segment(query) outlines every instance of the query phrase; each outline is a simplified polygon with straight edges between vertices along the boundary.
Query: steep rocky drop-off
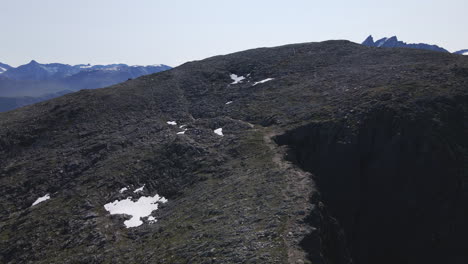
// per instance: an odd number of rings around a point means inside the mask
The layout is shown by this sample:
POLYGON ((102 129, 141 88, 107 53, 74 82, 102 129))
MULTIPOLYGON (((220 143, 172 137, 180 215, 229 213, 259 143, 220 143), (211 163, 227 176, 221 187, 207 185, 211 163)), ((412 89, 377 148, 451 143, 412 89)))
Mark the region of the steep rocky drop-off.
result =
POLYGON ((81 91, 0 115, 0 263, 359 263, 467 263, 468 259, 468 210, 467 169, 468 157, 468 60, 465 56, 410 49, 381 49, 363 46, 345 41, 328 41, 251 50, 189 63, 168 71, 146 76, 104 89, 81 91), (142 226, 126 228, 123 222, 130 217, 108 214, 104 204, 129 197, 154 196, 156 193, 168 199, 152 215, 158 222, 143 217, 142 226), (50 193, 50 199, 31 207, 35 200, 50 193), (223 137, 213 131, 221 127, 223 137), (142 193, 132 192, 144 185, 142 193))

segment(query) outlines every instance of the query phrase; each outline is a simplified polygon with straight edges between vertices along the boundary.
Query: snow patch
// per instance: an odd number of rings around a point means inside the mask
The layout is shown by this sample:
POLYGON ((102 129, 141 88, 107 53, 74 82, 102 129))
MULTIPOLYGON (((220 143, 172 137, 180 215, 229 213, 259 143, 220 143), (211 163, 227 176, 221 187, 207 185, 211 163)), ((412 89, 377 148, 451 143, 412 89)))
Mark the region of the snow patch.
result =
POLYGON ((223 128, 217 128, 219 129, 215 129, 214 132, 216 134, 220 136, 223 136, 222 129, 223 128))
POLYGON ((144 184, 143 186, 135 190, 134 189, 134 193, 142 192, 145 186, 144 184))
POLYGON ((104 207, 111 215, 116 214, 124 214, 132 216, 132 218, 128 220, 124 221, 126 228, 137 227, 143 224, 141 220, 142 217, 148 217, 148 220, 152 222, 156 222, 155 218, 150 216, 152 212, 158 209, 159 203, 166 203, 167 199, 156 194, 152 198, 151 196, 145 197, 146 196, 141 197, 136 201, 132 201, 130 196, 124 200, 116 200, 113 202, 104 205, 104 207))
POLYGON ((389 38, 384 38, 380 40, 379 39, 376 43, 378 48, 379 47, 380 47, 384 45, 388 39, 389 38))
POLYGON ((246 78, 242 76, 238 76, 235 74, 230 74, 230 78, 234 81, 230 84, 233 84, 242 83, 242 81, 246 78))
POLYGON ((151 216, 150 216, 146 219, 150 222, 148 223, 152 223, 151 224, 156 222, 157 221, 155 217, 151 216))
POLYGON ((31 206, 31 207, 36 205, 49 199, 50 199, 50 195, 48 194, 47 194, 43 196, 38 198, 31 206))
POLYGON ((41 68, 49 72, 50 73, 57 73, 58 71, 58 67, 53 67, 44 65, 40 65, 41 68))
POLYGON ((121 69, 117 66, 112 66, 114 67, 107 67, 101 68, 101 70, 108 71, 118 71, 121 69))
POLYGON ((128 189, 129 188, 125 187, 123 188, 118 192, 122 193, 128 190, 128 189))
POLYGON ((463 55, 468 55, 468 51, 463 53, 461 54, 463 55))
POLYGON ((6 69, 2 67, 0 67, 0 74, 6 71, 6 69))
POLYGON ((229 101, 224 104, 228 105, 230 104, 233 103, 233 101, 229 101))
POLYGON ((185 130, 175 133, 179 135, 185 134, 185 133, 187 130, 188 129, 183 129, 185 130))
POLYGON ((274 80, 274 78, 269 78, 262 80, 254 83, 253 86, 258 85, 256 84, 261 84, 269 81, 274 80))
POLYGON ((172 125, 177 125, 177 122, 175 121, 167 121, 167 124, 172 125))

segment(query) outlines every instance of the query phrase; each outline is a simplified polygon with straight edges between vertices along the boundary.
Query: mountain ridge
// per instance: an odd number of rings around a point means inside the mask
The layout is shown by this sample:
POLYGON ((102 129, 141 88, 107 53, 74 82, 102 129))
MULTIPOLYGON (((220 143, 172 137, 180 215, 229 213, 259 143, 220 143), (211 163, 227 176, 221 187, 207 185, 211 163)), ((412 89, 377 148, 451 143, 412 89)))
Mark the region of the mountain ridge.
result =
POLYGON ((466 263, 465 245, 468 197, 464 188, 467 177, 468 145, 466 136, 468 116, 468 58, 454 54, 412 49, 375 49, 345 41, 328 41, 255 49, 188 63, 167 71, 144 76, 106 88, 81 91, 0 114, 0 201, 2 213, 0 217, 0 262, 73 263, 344 263, 466 263), (157 194, 167 199, 150 217, 141 217, 142 225, 128 229, 123 223, 130 218, 124 215, 111 215, 103 205, 128 199, 132 201, 157 194), (38 199, 51 196, 48 200, 32 206, 38 199))
POLYGON ((87 64, 72 65, 59 63, 52 63, 42 64, 32 59, 29 63, 15 67, 8 66, 8 69, 2 73, 2 76, 15 80, 36 80, 59 79, 69 77, 82 71, 104 70, 111 71, 127 70, 128 69, 144 71, 145 70, 149 72, 155 68, 161 70, 165 69, 166 70, 171 68, 169 66, 162 64, 149 65, 145 66, 135 65, 130 66, 126 64, 93 65, 87 64))
POLYGON ((465 49, 461 50, 454 52, 454 54, 468 55, 468 49, 465 49))
MULTIPOLYGON (((436 51, 441 52, 445 52, 449 53, 449 51, 441 47, 434 45, 423 43, 408 43, 401 41, 395 36, 389 38, 385 37, 375 41, 374 40, 372 35, 369 35, 361 44, 365 46, 373 47, 396 48, 408 48, 428 50, 436 51)), ((466 51, 464 50, 453 52, 455 54, 464 54, 461 51, 466 51)))
POLYGON ((42 64, 34 60, 27 64, 16 67, 2 67, 8 69, 0 74, 0 96, 3 102, 9 102, 0 105, 0 112, 14 109, 31 103, 38 102, 71 92, 77 91, 83 89, 93 89, 105 87, 111 85, 144 75, 170 69, 171 67, 161 64, 142 66, 129 66, 125 64, 95 65, 72 65, 57 63, 42 64))
POLYGON ((12 68, 10 65, 6 64, 0 62, 0 74, 4 73, 6 70, 7 72, 7 70, 12 68))

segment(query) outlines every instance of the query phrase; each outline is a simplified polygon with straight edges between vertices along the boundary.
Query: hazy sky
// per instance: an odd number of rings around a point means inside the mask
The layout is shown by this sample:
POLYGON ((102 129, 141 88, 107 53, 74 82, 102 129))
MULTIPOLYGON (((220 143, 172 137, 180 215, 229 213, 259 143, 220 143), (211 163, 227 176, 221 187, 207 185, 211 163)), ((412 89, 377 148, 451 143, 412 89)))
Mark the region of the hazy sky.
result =
POLYGON ((160 63, 176 66, 184 62, 252 48, 282 45, 291 43, 321 41, 331 39, 347 39, 359 43, 371 33, 375 38, 395 35, 407 42, 423 42, 439 45, 451 51, 468 48, 468 0, 447 0, 443 1, 425 0, 398 0, 386 1, 364 0, 352 1, 278 0, 240 0, 234 1, 210 0, 0 0, 0 61, 15 66, 26 63, 33 59, 43 63, 58 62, 72 64, 86 63, 101 64, 120 62, 130 64, 156 64, 160 63))

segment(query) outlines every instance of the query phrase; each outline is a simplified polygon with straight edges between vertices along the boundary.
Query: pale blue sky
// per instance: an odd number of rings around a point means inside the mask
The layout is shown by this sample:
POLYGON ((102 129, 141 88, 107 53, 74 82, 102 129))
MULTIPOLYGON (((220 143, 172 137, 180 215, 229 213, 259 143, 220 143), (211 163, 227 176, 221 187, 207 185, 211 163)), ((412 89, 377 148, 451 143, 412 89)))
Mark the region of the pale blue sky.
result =
POLYGON ((347 39, 359 43, 371 33, 376 38, 395 35, 407 42, 423 42, 439 45, 451 51, 468 48, 468 0, 422 1, 401 0, 383 1, 360 0, 356 1, 274 0, 241 0, 233 1, 211 0, 20 0, 0 0, 0 61, 15 66, 26 63, 33 59, 43 63, 58 62, 72 64, 86 63, 105 64, 119 62, 131 64, 154 64, 161 63, 176 66, 184 62, 252 48, 274 46, 292 43, 319 41, 331 39, 347 39))

